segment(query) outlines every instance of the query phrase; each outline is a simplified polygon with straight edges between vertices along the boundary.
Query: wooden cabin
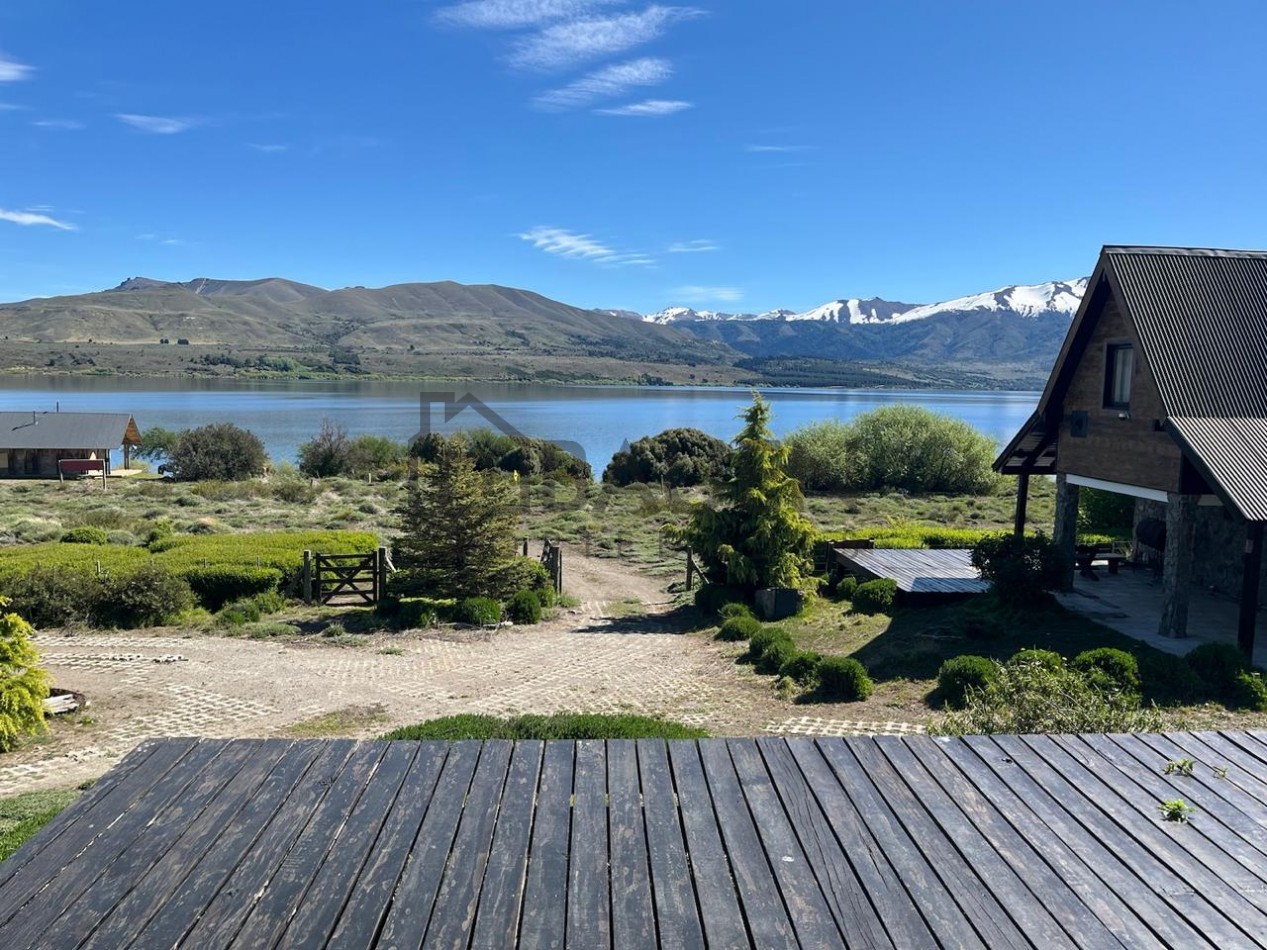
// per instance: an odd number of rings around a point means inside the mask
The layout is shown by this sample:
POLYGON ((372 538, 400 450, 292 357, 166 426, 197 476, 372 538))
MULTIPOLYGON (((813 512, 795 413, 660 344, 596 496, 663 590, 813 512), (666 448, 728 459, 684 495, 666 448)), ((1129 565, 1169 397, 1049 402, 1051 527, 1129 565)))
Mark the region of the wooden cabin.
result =
POLYGON ((1267 519, 1267 251, 1105 246, 1037 408, 995 463, 996 470, 1020 477, 1015 530, 1023 530, 1029 476, 1042 473, 1057 476, 1056 541, 1073 554, 1080 486, 1104 489, 1136 497, 1136 526, 1146 519, 1164 533, 1161 634, 1178 638, 1186 634, 1189 591, 1194 584, 1217 588, 1240 599, 1238 638, 1242 650, 1252 653, 1256 614, 1263 590, 1263 526, 1267 519))
MULTIPOLYGON (((58 477, 63 469, 63 462, 99 461, 101 473, 109 475, 111 450, 122 447, 124 468, 130 467, 131 451, 140 444, 141 436, 133 417, 127 413, 60 412, 0 412, 0 478, 35 477, 58 477)), ((80 464, 77 471, 88 471, 80 464)))

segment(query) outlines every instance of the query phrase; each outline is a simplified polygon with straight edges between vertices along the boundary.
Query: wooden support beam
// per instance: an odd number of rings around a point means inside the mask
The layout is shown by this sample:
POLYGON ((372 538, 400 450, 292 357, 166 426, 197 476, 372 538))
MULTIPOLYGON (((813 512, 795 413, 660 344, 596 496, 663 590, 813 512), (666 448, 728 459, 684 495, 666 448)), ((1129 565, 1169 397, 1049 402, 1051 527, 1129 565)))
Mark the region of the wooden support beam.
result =
POLYGON ((1029 472, 1022 472, 1018 477, 1018 483, 1015 515, 1014 534, 1018 541, 1023 538, 1026 519, 1029 485, 1029 472))
POLYGON ((1248 526, 1243 558, 1243 578, 1241 591, 1238 630, 1238 646, 1252 666, 1263 559, 1264 522, 1251 522, 1248 526))

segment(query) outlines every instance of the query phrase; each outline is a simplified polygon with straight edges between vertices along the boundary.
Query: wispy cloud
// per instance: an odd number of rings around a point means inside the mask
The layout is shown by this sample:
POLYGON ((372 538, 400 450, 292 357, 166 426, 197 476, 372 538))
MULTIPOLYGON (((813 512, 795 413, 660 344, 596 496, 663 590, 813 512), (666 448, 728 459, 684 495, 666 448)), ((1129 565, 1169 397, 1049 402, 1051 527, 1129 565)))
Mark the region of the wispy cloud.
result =
POLYGON ((165 135, 177 134, 186 131, 198 123, 194 120, 183 118, 167 117, 133 114, 116 114, 115 118, 132 127, 147 133, 165 135))
POLYGON ((11 82, 27 80, 34 74, 34 68, 11 59, 7 58, 4 54, 0 54, 0 82, 11 82))
POLYGON ((732 303, 742 300, 744 293, 741 288, 729 287, 690 285, 673 288, 670 292, 674 298, 683 302, 693 303, 719 301, 732 303))
POLYGON ((650 57, 645 57, 601 68, 567 85, 539 95, 533 101, 538 108, 554 111, 580 107, 602 99, 608 99, 623 95, 634 87, 654 85, 667 81, 672 75, 672 65, 668 60, 650 57))
POLYGON ((511 29, 537 26, 563 19, 571 19, 589 14, 601 7, 623 4, 628 0, 471 0, 441 9, 435 15, 437 20, 450 25, 491 29, 511 29))
POLYGON ((47 226, 62 230, 71 231, 77 230, 76 226, 56 219, 48 215, 29 211, 11 211, 0 209, 0 220, 6 221, 24 226, 47 226))
POLYGON ((59 119, 42 119, 37 120, 32 123, 35 127, 53 131, 77 131, 85 128, 85 124, 77 120, 59 119))
POLYGON ((670 244, 666 250, 669 253, 689 253, 712 252, 720 249, 718 244, 711 240, 705 239, 698 239, 684 242, 677 242, 670 244))
POLYGON ((750 144, 745 147, 745 151, 752 153, 793 153, 802 152, 810 150, 813 146, 803 145, 764 145, 750 144))
POLYGON ((510 58, 512 65, 525 69, 548 70, 564 69, 603 56, 616 55, 658 38, 673 23, 703 15, 703 11, 692 8, 653 5, 642 11, 601 17, 590 17, 557 23, 517 42, 510 58))
POLYGON ((284 152, 288 150, 290 146, 283 144, 270 144, 248 143, 248 147, 256 151, 266 154, 275 154, 284 152))
POLYGON ((19 111, 25 111, 28 107, 16 104, 4 102, 0 102, 0 112, 19 111))
POLYGON ((543 251, 558 256, 614 266, 650 265, 655 263, 654 259, 644 253, 619 251, 586 234, 580 234, 561 228, 546 226, 539 226, 516 236, 543 251))
POLYGON ((678 100, 645 100, 645 101, 617 107, 596 109, 595 111, 601 114, 615 116, 658 117, 670 115, 692 108, 693 104, 689 102, 678 100))

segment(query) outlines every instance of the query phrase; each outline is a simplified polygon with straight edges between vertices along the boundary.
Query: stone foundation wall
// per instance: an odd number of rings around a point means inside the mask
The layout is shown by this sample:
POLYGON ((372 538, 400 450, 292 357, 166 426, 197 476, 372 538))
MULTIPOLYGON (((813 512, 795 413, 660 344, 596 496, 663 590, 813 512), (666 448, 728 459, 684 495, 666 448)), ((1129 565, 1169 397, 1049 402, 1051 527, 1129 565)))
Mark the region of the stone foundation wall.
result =
MULTIPOLYGON (((1238 598, 1241 590, 1246 523, 1224 506, 1197 506, 1196 513, 1193 573, 1193 582, 1204 589, 1238 598)), ((1164 503, 1143 499, 1136 499, 1134 524, 1146 518, 1155 518, 1165 521, 1167 508, 1164 503)), ((1160 563, 1159 553, 1142 545, 1139 549, 1142 562, 1152 565, 1160 563)), ((1263 582, 1260 586, 1260 606, 1267 606, 1267 560, 1264 561, 1263 582)))

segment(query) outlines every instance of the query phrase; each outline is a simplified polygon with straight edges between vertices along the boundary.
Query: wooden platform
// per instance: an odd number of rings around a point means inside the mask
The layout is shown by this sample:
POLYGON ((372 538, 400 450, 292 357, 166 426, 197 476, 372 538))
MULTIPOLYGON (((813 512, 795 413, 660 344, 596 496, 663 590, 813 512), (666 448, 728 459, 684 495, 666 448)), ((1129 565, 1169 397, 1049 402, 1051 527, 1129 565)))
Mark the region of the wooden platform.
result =
POLYGON ((168 739, 144 744, 0 867, 0 947, 122 947, 670 947, 1243 947, 1267 943, 1267 741, 1265 733, 1181 733, 1138 736, 802 739, 451 743, 168 739), (1159 804, 1180 797, 1197 809, 1187 824, 1163 821, 1159 804), (1163 774, 1171 760, 1193 759, 1192 775, 1163 774))
POLYGON ((964 549, 880 549, 832 548, 836 560, 847 572, 859 575, 864 579, 890 578, 896 581, 899 591, 905 594, 972 594, 987 592, 990 584, 983 580, 970 562, 971 551, 964 549))

